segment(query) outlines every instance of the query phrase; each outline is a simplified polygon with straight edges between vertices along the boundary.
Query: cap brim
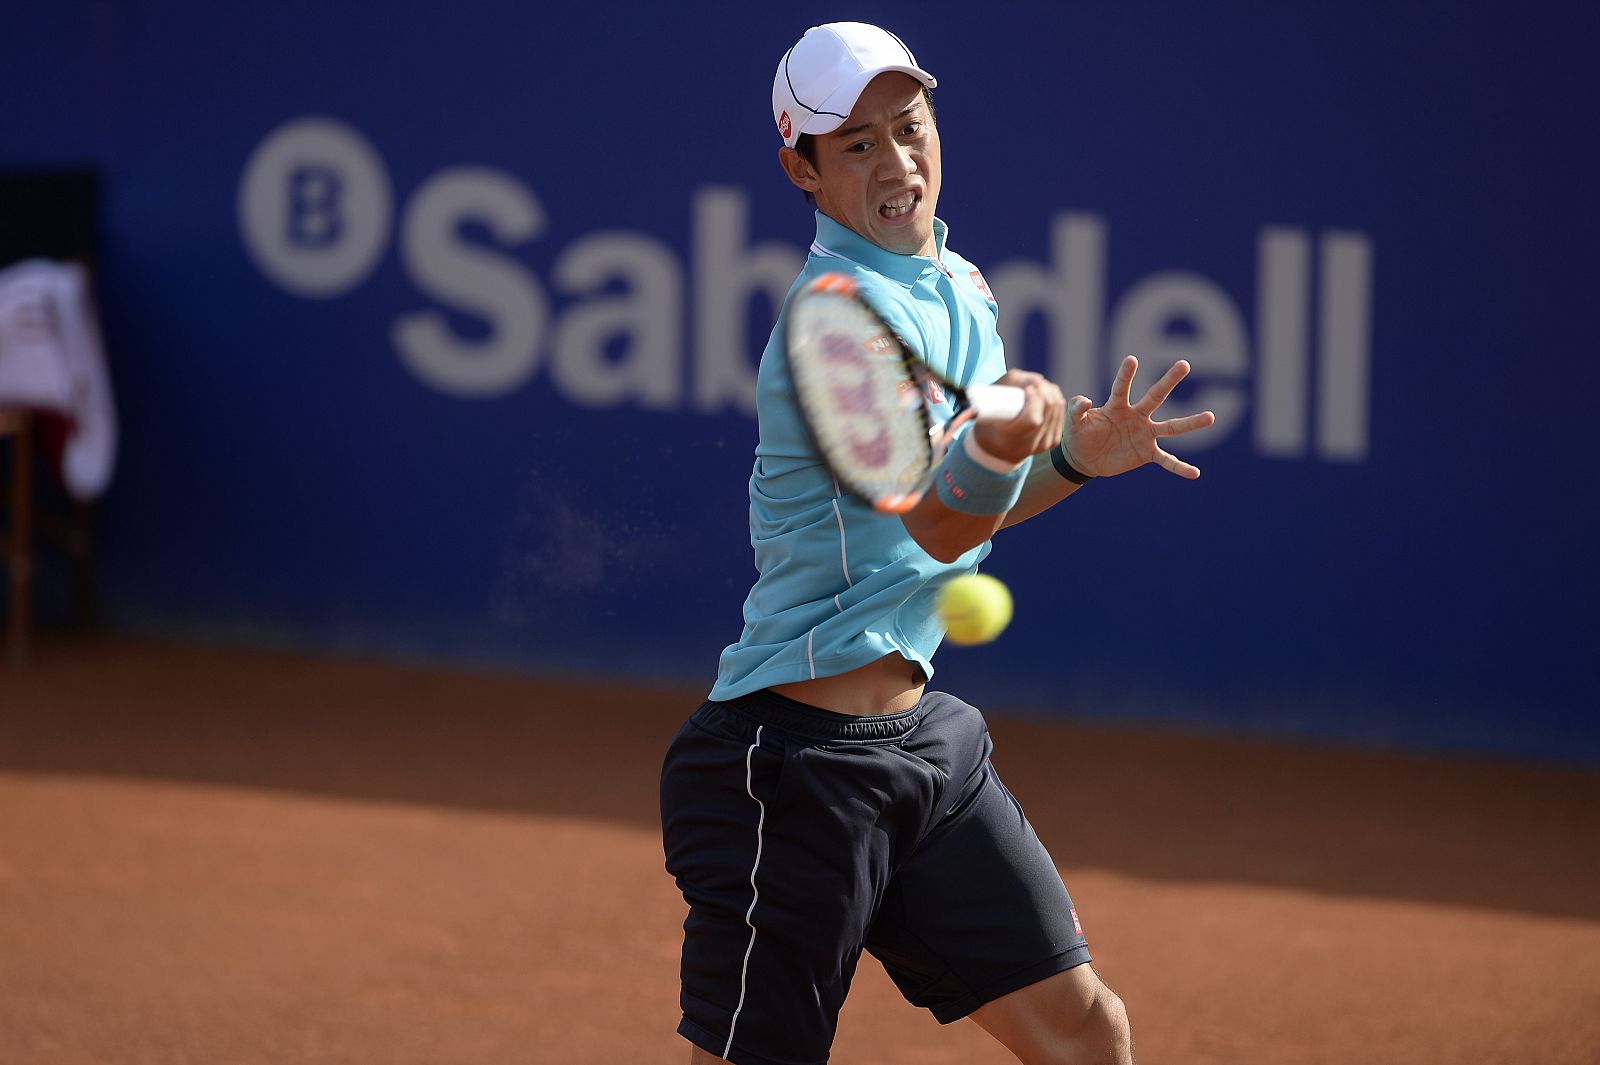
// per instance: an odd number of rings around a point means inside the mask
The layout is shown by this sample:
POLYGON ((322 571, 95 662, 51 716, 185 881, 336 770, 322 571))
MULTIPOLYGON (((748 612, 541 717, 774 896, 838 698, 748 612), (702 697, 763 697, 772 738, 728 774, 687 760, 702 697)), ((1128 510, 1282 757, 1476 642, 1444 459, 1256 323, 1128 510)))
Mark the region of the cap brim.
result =
POLYGON ((930 90, 938 85, 936 79, 926 71, 912 65, 889 65, 861 72, 844 82, 799 126, 798 134, 820 135, 832 132, 842 125, 869 83, 880 74, 894 72, 908 74, 930 90))

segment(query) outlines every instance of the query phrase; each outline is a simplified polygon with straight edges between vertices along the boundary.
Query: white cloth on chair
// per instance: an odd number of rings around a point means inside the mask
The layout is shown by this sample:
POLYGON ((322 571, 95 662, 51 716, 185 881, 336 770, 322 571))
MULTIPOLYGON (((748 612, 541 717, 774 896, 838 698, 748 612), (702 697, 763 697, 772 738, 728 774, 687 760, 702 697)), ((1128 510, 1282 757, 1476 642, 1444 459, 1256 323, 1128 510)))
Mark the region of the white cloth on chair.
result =
POLYGON ((65 416, 70 424, 62 460, 62 478, 70 493, 87 501, 100 495, 109 484, 114 466, 117 435, 116 415, 97 316, 90 293, 87 271, 79 264, 30 259, 0 271, 0 405, 54 411, 65 416))

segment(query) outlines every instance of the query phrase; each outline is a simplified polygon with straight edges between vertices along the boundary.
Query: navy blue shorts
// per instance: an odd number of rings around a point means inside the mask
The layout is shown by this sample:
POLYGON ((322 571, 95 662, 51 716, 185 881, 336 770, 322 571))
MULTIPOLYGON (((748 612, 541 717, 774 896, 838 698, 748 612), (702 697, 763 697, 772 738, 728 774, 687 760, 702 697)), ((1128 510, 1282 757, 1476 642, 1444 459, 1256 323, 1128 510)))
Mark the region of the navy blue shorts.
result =
POLYGON ((1003 995, 1091 959, 1069 895, 1048 853, 990 764, 991 741, 980 711, 951 696, 930 691, 915 708, 900 714, 865 718, 833 713, 764 690, 731 702, 706 702, 680 729, 665 758, 661 789, 665 860, 689 906, 682 957, 681 1034, 706 1051, 741 1065, 806 1065, 827 1061, 841 1007, 863 947, 880 960, 907 1000, 948 1023, 1003 995))

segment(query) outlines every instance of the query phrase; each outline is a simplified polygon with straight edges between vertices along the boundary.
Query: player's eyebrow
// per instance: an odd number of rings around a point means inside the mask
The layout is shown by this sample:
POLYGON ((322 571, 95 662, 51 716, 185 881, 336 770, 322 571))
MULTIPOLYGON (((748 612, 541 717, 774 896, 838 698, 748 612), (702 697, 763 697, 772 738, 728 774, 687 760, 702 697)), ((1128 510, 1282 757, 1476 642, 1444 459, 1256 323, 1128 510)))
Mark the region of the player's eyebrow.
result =
MULTIPOLYGON (((872 123, 863 123, 857 125, 837 130, 831 135, 832 138, 839 139, 850 137, 867 130, 871 128, 872 123)), ((922 100, 919 94, 918 99, 892 118, 892 122, 906 117, 919 109, 922 105, 922 100)))

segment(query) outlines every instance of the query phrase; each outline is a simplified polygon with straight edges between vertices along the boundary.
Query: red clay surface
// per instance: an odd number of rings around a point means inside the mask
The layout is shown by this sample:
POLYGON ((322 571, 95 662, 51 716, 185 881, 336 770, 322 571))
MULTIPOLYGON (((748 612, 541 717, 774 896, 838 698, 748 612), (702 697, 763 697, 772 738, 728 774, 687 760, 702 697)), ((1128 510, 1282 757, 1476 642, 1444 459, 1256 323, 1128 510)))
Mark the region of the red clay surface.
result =
MULTIPOLYGON (((47 644, 29 670, 0 673, 0 1062, 4 1065, 482 1065, 518 1062, 686 1062, 687 1047, 674 1033, 680 900, 661 864, 654 803, 659 756, 697 692, 638 691, 143 643, 47 644)), ((997 765, 1065 871, 1103 975, 1128 1001, 1141 1063, 1600 1063, 1600 773, 1162 736, 1011 720, 993 715, 997 765)), ((969 1021, 943 1028, 901 1001, 875 962, 865 959, 844 1015, 834 1061, 878 1065, 1009 1062, 969 1021)))

